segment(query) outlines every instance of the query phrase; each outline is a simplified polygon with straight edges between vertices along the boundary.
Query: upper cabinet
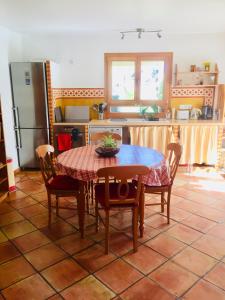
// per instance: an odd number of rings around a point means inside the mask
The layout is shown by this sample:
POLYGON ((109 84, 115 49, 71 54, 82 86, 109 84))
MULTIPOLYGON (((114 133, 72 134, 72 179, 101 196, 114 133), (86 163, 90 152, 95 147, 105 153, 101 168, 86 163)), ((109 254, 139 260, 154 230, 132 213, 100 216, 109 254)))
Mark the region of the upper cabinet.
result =
POLYGON ((174 85, 177 86, 213 86, 218 84, 218 78, 219 72, 217 64, 216 64, 212 67, 210 63, 205 63, 204 68, 196 67, 195 65, 191 65, 189 71, 183 71, 179 70, 178 65, 175 65, 174 81, 174 85))

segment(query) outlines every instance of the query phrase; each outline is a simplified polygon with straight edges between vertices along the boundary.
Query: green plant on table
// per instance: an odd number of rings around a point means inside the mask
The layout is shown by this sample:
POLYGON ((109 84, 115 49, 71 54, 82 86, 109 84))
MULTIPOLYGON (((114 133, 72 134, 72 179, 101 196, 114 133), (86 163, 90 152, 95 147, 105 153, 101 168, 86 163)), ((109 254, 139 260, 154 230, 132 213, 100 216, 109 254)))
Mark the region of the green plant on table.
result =
POLYGON ((115 139, 113 139, 112 135, 107 135, 109 136, 105 136, 103 139, 103 142, 102 147, 107 148, 117 148, 117 143, 115 139))

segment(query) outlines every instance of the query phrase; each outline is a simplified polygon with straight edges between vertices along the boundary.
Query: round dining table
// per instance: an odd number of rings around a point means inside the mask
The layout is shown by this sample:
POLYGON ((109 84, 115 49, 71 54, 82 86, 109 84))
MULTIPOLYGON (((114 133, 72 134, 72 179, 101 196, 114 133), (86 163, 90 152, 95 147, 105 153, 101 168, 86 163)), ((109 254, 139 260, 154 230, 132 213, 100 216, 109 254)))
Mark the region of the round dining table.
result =
POLYGON ((62 153, 57 157, 56 165, 59 171, 63 174, 68 175, 80 181, 80 198, 78 202, 79 226, 82 238, 83 237, 84 227, 85 203, 86 198, 89 197, 87 190, 88 183, 92 182, 99 178, 97 176, 97 171, 101 168, 112 166, 133 165, 141 164, 149 167, 149 173, 145 176, 142 177, 143 184, 151 186, 157 186, 168 185, 170 180, 169 175, 169 169, 164 155, 160 152, 151 148, 139 146, 121 144, 119 153, 115 156, 110 158, 108 157, 100 157, 95 150, 97 146, 95 145, 89 145, 69 150, 62 153))

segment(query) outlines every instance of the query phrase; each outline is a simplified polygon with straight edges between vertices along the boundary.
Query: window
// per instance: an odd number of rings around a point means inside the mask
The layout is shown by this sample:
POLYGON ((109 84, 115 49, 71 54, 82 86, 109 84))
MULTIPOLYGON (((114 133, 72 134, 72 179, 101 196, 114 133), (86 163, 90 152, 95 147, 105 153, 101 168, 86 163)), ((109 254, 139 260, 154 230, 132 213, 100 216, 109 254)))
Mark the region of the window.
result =
POLYGON ((172 53, 118 53, 120 54, 107 53, 105 56, 105 90, 108 107, 109 116, 112 116, 124 114, 135 115, 139 114, 140 106, 147 106, 152 104, 156 104, 160 106, 165 106, 168 102, 170 94, 170 88, 172 77, 172 53))

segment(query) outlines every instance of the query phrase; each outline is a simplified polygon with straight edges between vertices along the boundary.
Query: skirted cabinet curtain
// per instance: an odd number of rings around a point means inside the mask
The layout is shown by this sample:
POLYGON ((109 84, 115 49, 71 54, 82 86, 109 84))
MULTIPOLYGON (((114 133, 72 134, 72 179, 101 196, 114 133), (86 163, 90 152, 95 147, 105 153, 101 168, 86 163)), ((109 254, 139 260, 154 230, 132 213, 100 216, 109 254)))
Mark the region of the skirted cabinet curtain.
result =
POLYGON ((189 126, 180 126, 180 143, 183 147, 183 153, 181 159, 180 164, 191 164, 196 163, 201 164, 203 163, 211 165, 215 165, 217 161, 218 136, 219 130, 218 126, 193 126, 187 125, 189 126))
POLYGON ((148 147, 155 149, 161 152, 166 155, 167 155, 167 145, 174 140, 173 137, 172 127, 170 126, 150 126, 148 127, 129 127, 131 142, 132 145, 136 145, 148 147))

